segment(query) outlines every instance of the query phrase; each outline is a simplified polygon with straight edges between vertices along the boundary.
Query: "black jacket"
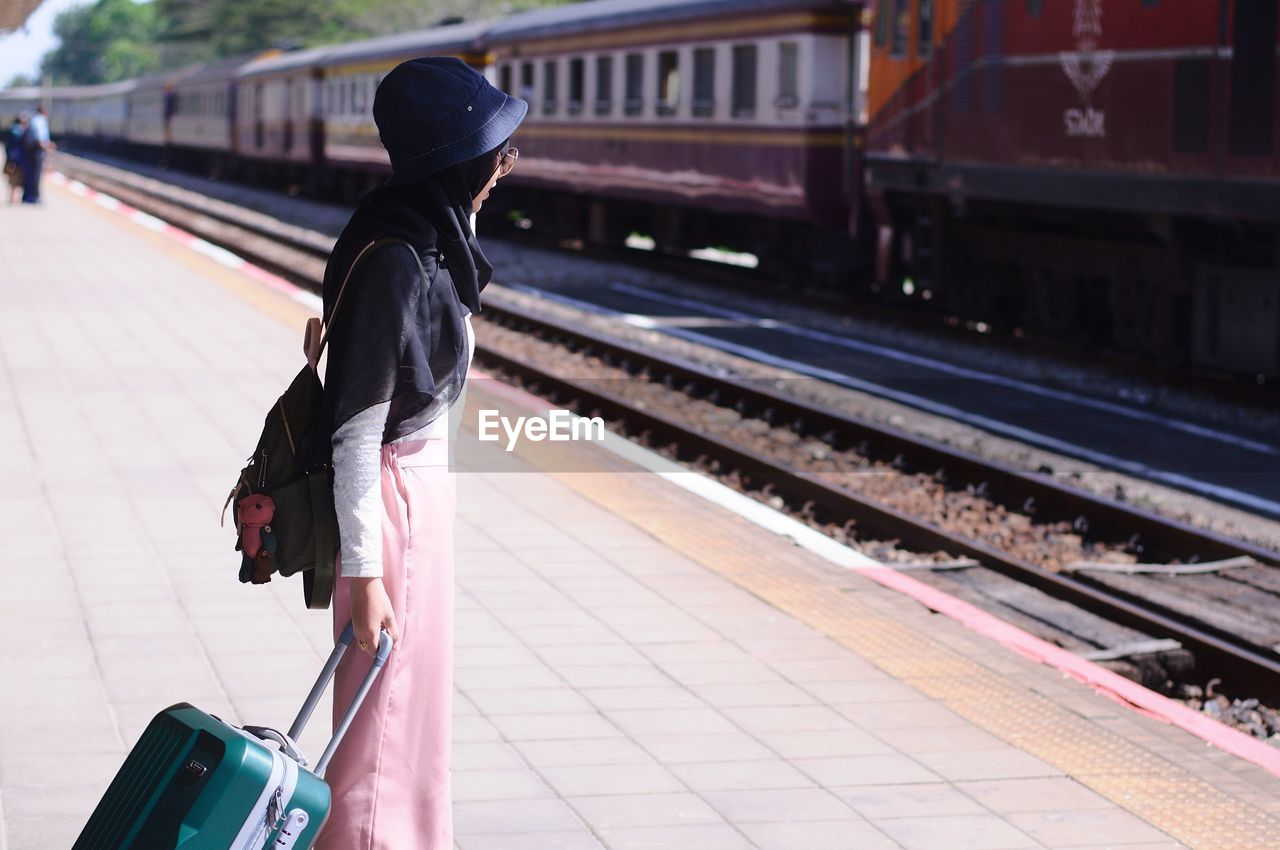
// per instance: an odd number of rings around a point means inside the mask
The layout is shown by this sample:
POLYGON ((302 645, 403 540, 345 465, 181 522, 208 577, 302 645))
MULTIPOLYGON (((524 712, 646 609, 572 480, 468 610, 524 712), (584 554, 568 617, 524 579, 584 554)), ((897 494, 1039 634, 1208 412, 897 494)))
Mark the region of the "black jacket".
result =
POLYGON ((329 327, 324 403, 330 436, 349 418, 373 405, 391 401, 382 441, 386 443, 420 429, 445 412, 458 397, 466 377, 468 354, 464 305, 437 248, 437 230, 424 214, 405 203, 403 192, 381 186, 365 195, 334 247, 327 266, 323 288, 324 315, 329 327), (358 254, 371 243, 384 237, 404 241, 414 250, 400 244, 382 245, 364 254, 351 274, 336 314, 334 309, 342 283, 358 254))

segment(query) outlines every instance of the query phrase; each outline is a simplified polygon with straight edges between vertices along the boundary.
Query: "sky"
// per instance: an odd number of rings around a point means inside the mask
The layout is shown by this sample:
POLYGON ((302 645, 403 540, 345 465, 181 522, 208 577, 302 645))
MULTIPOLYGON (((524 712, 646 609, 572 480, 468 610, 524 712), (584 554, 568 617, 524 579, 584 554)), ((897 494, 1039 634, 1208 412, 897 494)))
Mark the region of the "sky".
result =
POLYGON ((57 40, 53 34, 53 23, 58 13, 85 3, 90 0, 45 0, 29 19, 25 27, 6 35, 0 35, 0 87, 4 87, 15 74, 25 73, 34 77, 38 72, 40 59, 44 53, 56 46, 57 40))

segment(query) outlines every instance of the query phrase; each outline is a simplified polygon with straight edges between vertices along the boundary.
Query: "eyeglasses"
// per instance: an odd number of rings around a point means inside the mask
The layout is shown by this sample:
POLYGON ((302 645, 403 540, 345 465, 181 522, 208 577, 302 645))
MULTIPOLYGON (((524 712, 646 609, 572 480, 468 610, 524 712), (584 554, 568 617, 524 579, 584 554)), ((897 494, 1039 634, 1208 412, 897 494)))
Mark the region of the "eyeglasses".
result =
POLYGON ((515 165, 519 155, 518 149, 510 146, 503 154, 499 162, 496 172, 497 177, 504 177, 512 171, 515 165))

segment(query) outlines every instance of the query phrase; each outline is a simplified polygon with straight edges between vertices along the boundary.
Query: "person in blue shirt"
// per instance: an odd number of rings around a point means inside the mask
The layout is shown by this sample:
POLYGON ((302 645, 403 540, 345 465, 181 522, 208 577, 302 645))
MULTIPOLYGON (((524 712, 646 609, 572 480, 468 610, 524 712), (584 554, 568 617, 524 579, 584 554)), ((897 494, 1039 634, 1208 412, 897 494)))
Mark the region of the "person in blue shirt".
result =
POLYGON ((24 137, 24 164, 23 203, 31 204, 40 203, 40 185, 46 152, 56 148, 50 138, 46 108, 40 104, 30 119, 24 137))
POLYGON ((26 122, 23 116, 19 115, 14 117, 10 127, 5 130, 4 137, 5 159, 4 172, 9 190, 8 195, 10 204, 16 203, 23 188, 24 178, 24 167, 23 137, 26 129, 26 122))

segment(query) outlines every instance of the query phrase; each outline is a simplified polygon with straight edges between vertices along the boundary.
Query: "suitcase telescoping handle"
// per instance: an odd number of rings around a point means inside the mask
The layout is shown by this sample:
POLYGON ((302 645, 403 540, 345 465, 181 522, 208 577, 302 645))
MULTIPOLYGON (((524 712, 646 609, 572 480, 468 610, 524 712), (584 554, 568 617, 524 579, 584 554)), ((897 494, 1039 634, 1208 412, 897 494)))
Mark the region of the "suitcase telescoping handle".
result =
MULTIPOLYGON (((392 647, 392 638, 385 629, 380 631, 378 651, 370 669, 327 746, 313 770, 316 775, 322 777, 328 764, 372 686, 374 681, 390 655, 392 647)), ((340 661, 354 640, 354 626, 349 621, 288 733, 290 739, 296 741, 309 721, 314 710, 333 676, 340 661)))

